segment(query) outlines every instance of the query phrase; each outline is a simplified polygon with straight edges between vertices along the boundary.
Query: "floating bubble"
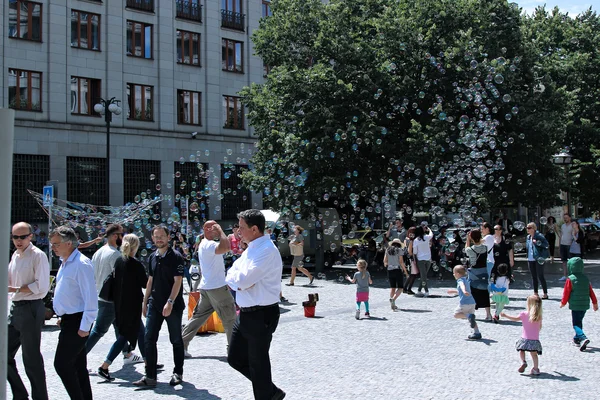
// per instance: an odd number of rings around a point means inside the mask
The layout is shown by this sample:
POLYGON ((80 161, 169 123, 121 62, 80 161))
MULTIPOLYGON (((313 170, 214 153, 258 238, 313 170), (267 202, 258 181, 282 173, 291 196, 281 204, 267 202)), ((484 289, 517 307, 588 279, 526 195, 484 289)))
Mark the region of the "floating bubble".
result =
POLYGON ((159 191, 160 191, 162 187, 161 186, 160 184, 157 184, 155 187, 156 190, 159 191))
POLYGON ((148 255, 148 251, 146 249, 142 249, 140 254, 141 254, 142 257, 146 257, 148 255))
POLYGON ((546 259, 544 257, 541 257, 537 258, 537 261, 539 265, 543 265, 545 263, 546 259))
POLYGON ((153 179, 154 181, 156 177, 155 174, 150 174, 150 177, 149 177, 152 182, 153 179))
POLYGON ((514 228, 515 229, 519 231, 523 231, 525 229, 526 225, 524 222, 520 221, 516 221, 512 223, 514 228))
POLYGON ((540 221, 539 219, 541 225, 546 225, 548 221, 546 217, 540 217, 540 221))
POLYGON ((432 186, 428 186, 427 188, 426 186, 423 192, 423 196, 427 198, 434 198, 439 196, 439 191, 436 187, 432 186))
POLYGON ((497 74, 494 78, 494 82, 497 84, 501 84, 504 83, 504 78, 501 74, 497 74))
POLYGON ((342 276, 340 275, 337 280, 338 280, 339 283, 343 283, 345 280, 344 276, 342 276))

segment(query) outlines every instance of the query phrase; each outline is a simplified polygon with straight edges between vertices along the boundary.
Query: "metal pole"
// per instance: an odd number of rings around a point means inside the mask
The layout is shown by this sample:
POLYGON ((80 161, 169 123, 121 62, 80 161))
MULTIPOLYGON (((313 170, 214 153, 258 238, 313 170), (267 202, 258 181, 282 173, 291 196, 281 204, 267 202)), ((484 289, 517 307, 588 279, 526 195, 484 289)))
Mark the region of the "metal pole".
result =
POLYGON ((575 217, 571 212, 571 205, 570 186, 569 165, 567 165, 565 169, 566 169, 566 173, 567 187, 566 194, 567 198, 568 214, 574 218, 575 217))
POLYGON ((111 203, 110 194, 110 126, 112 114, 109 110, 107 104, 105 107, 105 117, 107 129, 106 138, 106 162, 107 184, 107 191, 108 205, 112 204, 111 203))
MULTIPOLYGON (((48 210, 48 232, 49 234, 52 230, 52 204, 50 204, 48 210)), ((52 270, 53 264, 52 249, 50 245, 49 251, 48 253, 50 270, 52 270)))
MULTIPOLYGON (((9 261, 9 245, 10 241, 9 228, 11 225, 11 205, 12 183, 13 153, 14 123, 15 114, 14 110, 8 109, 0 109, 0 125, 2 128, 2 135, 0 135, 0 170, 3 172, 0 175, 0 204, 4 205, 0 209, 0 225, 4 228, 0 230, 0 260, 9 261)), ((6 291, 0 296, 0 320, 5 322, 0 324, 0 361, 0 393, 3 397, 6 392, 7 360, 7 320, 8 294, 8 285, 7 268, 2 268, 0 274, 0 287, 4 287, 6 291)))

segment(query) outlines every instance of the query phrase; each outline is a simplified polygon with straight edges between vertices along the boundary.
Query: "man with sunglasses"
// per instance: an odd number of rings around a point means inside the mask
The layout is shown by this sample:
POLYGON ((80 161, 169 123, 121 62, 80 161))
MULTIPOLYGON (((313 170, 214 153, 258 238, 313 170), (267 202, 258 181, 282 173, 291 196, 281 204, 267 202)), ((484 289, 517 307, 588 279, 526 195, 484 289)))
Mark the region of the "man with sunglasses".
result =
MULTIPOLYGON (((105 280, 113 271, 115 263, 121 255, 119 249, 122 243, 123 229, 121 225, 116 224, 112 224, 107 227, 105 232, 106 244, 95 252, 91 260, 94 268, 94 273, 97 292, 99 294, 105 280)), ((115 315, 114 303, 98 297, 98 315, 95 323, 86 343, 86 351, 88 354, 97 343, 108 331, 112 324, 114 327, 115 315)), ((129 345, 127 344, 124 349, 124 363, 129 364, 140 363, 144 360, 139 356, 129 352, 129 345)))
POLYGON ((12 227, 12 240, 16 249, 8 266, 8 292, 13 293, 11 309, 8 322, 8 365, 7 378, 12 390, 14 399, 28 399, 28 393, 20 377, 16 367, 15 356, 21 346, 22 356, 26 373, 31 383, 33 400, 48 399, 43 357, 40 351, 41 332, 45 319, 45 308, 43 300, 49 289, 49 266, 48 259, 45 253, 31 243, 33 234, 31 226, 24 222, 19 222, 12 227))

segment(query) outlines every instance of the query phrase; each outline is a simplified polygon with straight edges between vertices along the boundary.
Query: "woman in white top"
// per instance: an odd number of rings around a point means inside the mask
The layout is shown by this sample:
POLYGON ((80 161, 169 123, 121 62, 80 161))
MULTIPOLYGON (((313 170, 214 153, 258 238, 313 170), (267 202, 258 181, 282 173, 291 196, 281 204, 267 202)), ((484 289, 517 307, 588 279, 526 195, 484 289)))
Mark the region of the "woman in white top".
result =
POLYGON ((486 263, 487 269, 488 277, 491 276, 491 272, 495 264, 494 253, 493 249, 494 249, 495 240, 493 234, 493 229, 490 223, 484 222, 481 226, 481 232, 483 237, 482 239, 487 248, 487 265, 486 263))
POLYGON ((431 251, 430 242, 433 236, 433 234, 428 227, 418 226, 415 230, 415 238, 411 244, 412 248, 409 252, 413 254, 417 261, 417 266, 419 270, 421 282, 417 294, 414 296, 421 297, 429 297, 429 291, 427 283, 427 274, 431 265, 431 251), (424 289, 424 296, 422 293, 422 289, 424 289))

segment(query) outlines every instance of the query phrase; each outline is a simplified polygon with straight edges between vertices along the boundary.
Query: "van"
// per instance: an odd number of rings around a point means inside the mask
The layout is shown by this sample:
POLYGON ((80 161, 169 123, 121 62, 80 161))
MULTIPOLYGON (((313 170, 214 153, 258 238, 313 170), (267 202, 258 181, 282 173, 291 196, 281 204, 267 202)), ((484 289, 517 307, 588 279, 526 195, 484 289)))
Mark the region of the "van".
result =
POLYGON ((333 208, 318 208, 318 213, 311 215, 310 220, 296 220, 286 216, 282 216, 281 213, 270 210, 261 210, 266 220, 266 227, 271 229, 275 236, 275 242, 283 259, 291 256, 289 241, 289 237, 293 232, 294 226, 298 225, 305 229, 303 233, 304 239, 304 255, 308 257, 315 256, 317 247, 317 227, 320 223, 323 233, 323 244, 325 253, 338 253, 342 251, 342 231, 338 211, 333 208))

